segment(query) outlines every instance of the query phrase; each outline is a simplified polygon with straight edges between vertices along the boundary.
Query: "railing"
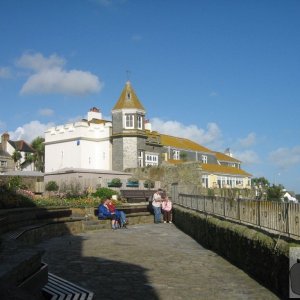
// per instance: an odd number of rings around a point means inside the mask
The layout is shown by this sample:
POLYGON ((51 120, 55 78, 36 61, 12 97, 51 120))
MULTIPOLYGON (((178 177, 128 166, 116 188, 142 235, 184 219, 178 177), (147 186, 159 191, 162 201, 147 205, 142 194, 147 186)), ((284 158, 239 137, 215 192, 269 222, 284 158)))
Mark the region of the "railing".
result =
POLYGON ((172 197, 174 204, 178 204, 184 207, 198 211, 234 220, 242 223, 254 225, 260 228, 274 231, 291 236, 300 237, 300 226, 299 222, 300 218, 300 205, 296 203, 286 203, 265 201, 238 199, 231 199, 222 197, 218 197, 197 195, 192 195, 180 193, 177 193, 175 188, 172 193, 172 197))

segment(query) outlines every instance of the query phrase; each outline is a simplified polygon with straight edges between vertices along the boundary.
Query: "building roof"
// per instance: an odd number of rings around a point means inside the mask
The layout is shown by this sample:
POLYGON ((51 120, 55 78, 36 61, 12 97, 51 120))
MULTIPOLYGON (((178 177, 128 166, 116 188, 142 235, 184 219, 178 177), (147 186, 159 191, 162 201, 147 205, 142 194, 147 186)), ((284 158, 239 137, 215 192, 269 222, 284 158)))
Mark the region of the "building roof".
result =
POLYGON ((160 138, 161 142, 164 146, 171 146, 179 149, 183 149, 188 150, 197 151, 205 153, 212 153, 213 155, 213 151, 188 139, 184 138, 181 138, 163 134, 160 134, 160 138))
POLYGON ((29 177, 43 177, 44 175, 44 173, 36 171, 23 171, 17 170, 15 171, 8 171, 4 173, 0 174, 0 175, 5 176, 12 176, 29 177))
POLYGON ((127 81, 125 86, 122 92, 118 101, 114 107, 113 110, 124 109, 136 109, 145 110, 143 106, 139 100, 136 94, 129 81, 127 81))
POLYGON ((35 151, 32 147, 23 140, 15 141, 13 141, 9 140, 8 142, 16 151, 27 152, 34 153, 35 151))
MULTIPOLYGON (((203 172, 208 173, 218 174, 227 175, 238 175, 251 177, 252 175, 241 169, 234 167, 227 166, 215 164, 209 164, 199 163, 203 172)), ((184 161, 183 160, 179 160, 169 159, 167 162, 175 165, 178 164, 184 163, 184 161)))
POLYGON ((215 152, 216 157, 218 161, 233 162, 241 162, 241 161, 234 158, 230 156, 220 152, 215 152))
POLYGON ((240 175, 245 176, 249 176, 251 177, 252 175, 241 169, 233 167, 221 165, 213 164, 201 164, 202 169, 204 172, 218 174, 240 175))

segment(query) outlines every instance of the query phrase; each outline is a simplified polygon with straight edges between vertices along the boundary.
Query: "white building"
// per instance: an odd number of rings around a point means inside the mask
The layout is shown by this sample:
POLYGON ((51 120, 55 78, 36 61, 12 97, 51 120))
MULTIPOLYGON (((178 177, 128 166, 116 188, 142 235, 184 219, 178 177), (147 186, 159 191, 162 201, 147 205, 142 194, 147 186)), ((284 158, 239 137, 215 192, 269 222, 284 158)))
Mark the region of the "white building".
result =
POLYGON ((102 115, 98 108, 93 107, 88 113, 87 120, 71 123, 50 128, 45 133, 45 173, 52 172, 67 168, 107 170, 112 170, 111 153, 111 144, 110 140, 112 123, 109 121, 102 120, 102 115))

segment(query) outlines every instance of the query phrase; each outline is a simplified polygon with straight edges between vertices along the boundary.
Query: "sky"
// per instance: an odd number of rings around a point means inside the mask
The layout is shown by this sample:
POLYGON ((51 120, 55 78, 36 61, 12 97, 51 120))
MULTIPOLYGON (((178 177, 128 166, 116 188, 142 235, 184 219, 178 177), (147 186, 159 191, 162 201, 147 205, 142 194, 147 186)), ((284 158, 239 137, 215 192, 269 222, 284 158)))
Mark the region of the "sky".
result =
POLYGON ((131 83, 139 99, 146 109, 146 117, 152 122, 152 129, 167 134, 190 139, 212 150, 224 152, 229 147, 234 157, 242 161, 242 168, 256 177, 266 177, 271 184, 282 184, 287 190, 300 193, 300 7, 300 0, 186 0, 25 0, 0 0, 0 133, 9 132, 11 140, 24 140, 29 143, 38 136, 44 137, 44 131, 50 127, 84 119, 91 107, 98 107, 106 119, 111 119, 111 111, 128 79, 131 83))

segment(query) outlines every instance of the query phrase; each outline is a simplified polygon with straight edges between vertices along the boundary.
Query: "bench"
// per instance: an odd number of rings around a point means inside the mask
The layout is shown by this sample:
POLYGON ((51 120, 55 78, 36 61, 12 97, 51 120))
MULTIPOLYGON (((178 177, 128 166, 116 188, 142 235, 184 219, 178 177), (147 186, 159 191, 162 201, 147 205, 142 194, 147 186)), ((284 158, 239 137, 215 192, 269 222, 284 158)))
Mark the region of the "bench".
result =
POLYGON ((68 299, 72 299, 91 300, 93 297, 93 292, 91 292, 77 285, 66 280, 51 273, 48 273, 48 283, 46 284, 42 290, 44 295, 47 299, 62 299, 60 300, 68 299))
POLYGON ((149 201, 149 199, 155 192, 155 190, 149 190, 131 189, 128 190, 122 189, 120 190, 121 196, 121 197, 126 199, 128 203, 134 203, 145 202, 149 201))

